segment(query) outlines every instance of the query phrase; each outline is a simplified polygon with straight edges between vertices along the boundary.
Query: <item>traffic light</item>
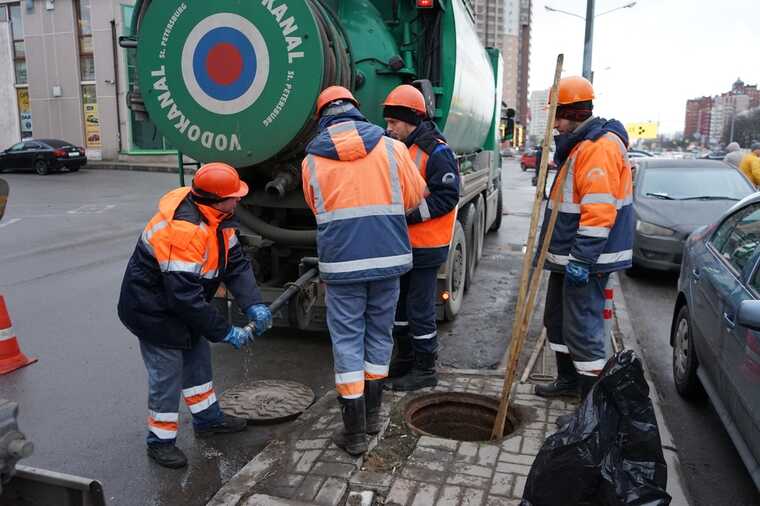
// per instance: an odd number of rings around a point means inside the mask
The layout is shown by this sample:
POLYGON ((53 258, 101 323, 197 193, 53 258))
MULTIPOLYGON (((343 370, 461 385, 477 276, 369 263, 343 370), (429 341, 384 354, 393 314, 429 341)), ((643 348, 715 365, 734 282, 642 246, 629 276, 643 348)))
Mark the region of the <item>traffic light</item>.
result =
POLYGON ((506 124, 504 136, 504 140, 509 140, 511 141, 514 137, 515 126, 515 122, 514 118, 516 114, 515 109, 509 107, 506 111, 506 124))

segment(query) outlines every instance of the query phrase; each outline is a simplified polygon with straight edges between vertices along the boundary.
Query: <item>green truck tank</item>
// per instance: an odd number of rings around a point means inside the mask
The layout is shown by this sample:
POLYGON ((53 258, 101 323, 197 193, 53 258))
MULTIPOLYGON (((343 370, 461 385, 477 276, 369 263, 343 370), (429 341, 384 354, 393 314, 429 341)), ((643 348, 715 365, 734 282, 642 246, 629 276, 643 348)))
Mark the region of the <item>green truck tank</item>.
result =
MULTIPOLYGON (((304 202, 300 186, 300 168, 304 147, 316 131, 315 102, 321 89, 338 83, 352 90, 369 120, 383 126, 382 103, 386 95, 400 83, 412 83, 422 90, 435 120, 458 157, 463 180, 457 223, 449 257, 439 274, 440 297, 439 317, 454 319, 482 252, 485 233, 500 226, 502 210, 500 140, 502 61, 498 49, 484 48, 476 35, 473 10, 468 0, 137 0, 131 37, 121 38, 122 46, 136 49, 139 79, 128 95, 131 110, 148 115, 160 131, 179 152, 200 162, 224 161, 234 165, 253 190, 237 209, 243 226, 243 238, 265 298, 271 302, 314 264, 301 260, 315 255, 315 222, 304 202)), ((323 298, 318 280, 304 280, 287 294, 297 294, 277 316, 276 323, 306 328, 321 328, 324 324, 323 298)))

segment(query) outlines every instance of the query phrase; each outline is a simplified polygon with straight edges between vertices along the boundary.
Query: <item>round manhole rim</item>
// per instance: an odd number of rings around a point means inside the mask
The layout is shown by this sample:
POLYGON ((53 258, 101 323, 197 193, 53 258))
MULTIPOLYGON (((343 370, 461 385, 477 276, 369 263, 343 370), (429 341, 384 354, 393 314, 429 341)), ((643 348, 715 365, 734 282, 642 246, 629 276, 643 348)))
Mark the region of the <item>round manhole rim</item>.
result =
MULTIPOLYGON (((464 440, 433 433, 417 426, 413 421, 414 415, 423 410, 439 404, 452 403, 471 404, 493 412, 495 418, 498 412, 499 400, 493 397, 481 394, 466 392, 434 392, 420 395, 407 401, 403 410, 403 419, 409 429, 417 435, 460 441, 464 440)), ((517 432, 523 417, 518 408, 510 406, 503 437, 493 440, 488 439, 472 440, 474 442, 498 442, 511 437, 517 432)))

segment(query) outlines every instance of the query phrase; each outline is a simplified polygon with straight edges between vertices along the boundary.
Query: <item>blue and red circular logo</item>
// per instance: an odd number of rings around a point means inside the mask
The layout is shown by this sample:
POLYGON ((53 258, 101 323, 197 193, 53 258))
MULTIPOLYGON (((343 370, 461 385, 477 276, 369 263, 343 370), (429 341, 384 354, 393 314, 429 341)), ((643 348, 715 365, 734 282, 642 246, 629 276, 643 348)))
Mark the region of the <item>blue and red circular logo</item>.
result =
POLYGON ((211 112, 227 115, 239 113, 252 105, 259 97, 265 86, 269 71, 269 57, 266 44, 259 30, 249 21, 238 15, 230 13, 219 13, 206 18, 193 29, 186 40, 182 54, 182 71, 189 93, 203 107, 211 112))

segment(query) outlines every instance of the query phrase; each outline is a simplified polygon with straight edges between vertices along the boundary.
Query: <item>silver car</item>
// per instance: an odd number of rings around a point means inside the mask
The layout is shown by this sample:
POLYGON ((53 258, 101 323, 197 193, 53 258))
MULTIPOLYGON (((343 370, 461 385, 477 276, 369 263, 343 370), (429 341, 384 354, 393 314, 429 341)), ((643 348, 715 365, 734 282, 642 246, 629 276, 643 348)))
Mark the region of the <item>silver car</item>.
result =
POLYGON ((683 397, 691 399, 708 395, 756 485, 760 488, 760 193, 755 193, 733 206, 715 223, 699 228, 690 236, 685 245, 671 330, 671 344, 673 348, 673 372, 676 388, 683 397))

